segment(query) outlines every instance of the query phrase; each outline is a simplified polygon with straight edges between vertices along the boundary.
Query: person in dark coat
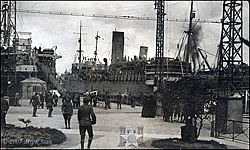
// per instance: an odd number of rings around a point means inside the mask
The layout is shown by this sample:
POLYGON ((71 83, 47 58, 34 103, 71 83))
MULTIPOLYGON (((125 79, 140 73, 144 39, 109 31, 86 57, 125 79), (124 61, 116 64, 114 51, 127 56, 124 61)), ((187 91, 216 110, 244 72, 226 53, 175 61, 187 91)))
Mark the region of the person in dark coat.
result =
POLYGON ((122 96, 120 91, 119 94, 117 96, 117 109, 121 109, 121 106, 122 96))
POLYGON ((56 108, 58 101, 58 97, 56 93, 54 92, 53 97, 54 101, 54 105, 56 108))
POLYGON ((44 102, 45 96, 43 92, 39 94, 40 96, 40 108, 44 109, 44 102))
POLYGON ((65 127, 66 129, 70 129, 70 121, 71 117, 73 114, 73 105, 72 105, 70 97, 66 97, 64 102, 63 103, 61 108, 65 122, 65 127))
POLYGON ((83 102, 85 103, 83 105, 79 107, 78 111, 78 115, 79 129, 81 137, 81 148, 84 149, 84 144, 85 134, 86 130, 87 130, 89 137, 88 142, 88 146, 86 147, 90 148, 93 137, 93 132, 92 125, 96 124, 96 117, 92 106, 88 105, 89 102, 87 98, 84 98, 83 102))
POLYGON ((21 106, 19 102, 20 100, 20 94, 17 92, 15 95, 15 106, 21 106))
POLYGON ((135 96, 133 92, 130 98, 131 100, 131 107, 134 108, 135 108, 135 96))
POLYGON ((92 97, 93 101, 93 107, 97 107, 97 94, 95 93, 94 92, 92 97))
POLYGON ((37 114, 36 116, 37 109, 40 104, 40 97, 38 92, 36 92, 35 95, 33 95, 31 99, 29 104, 32 104, 33 108, 33 116, 31 117, 37 117, 37 114))
POLYGON ((9 102, 8 104, 9 97, 7 96, 3 96, 5 97, 1 97, 1 128, 6 127, 6 115, 9 108, 9 102))
POLYGON ((80 95, 78 93, 77 100, 77 108, 81 107, 80 106, 80 95))
POLYGON ((46 102, 47 108, 49 109, 48 116, 48 117, 52 117, 52 113, 54 104, 53 97, 51 92, 49 92, 48 95, 46 102))
POLYGON ((74 110, 76 108, 79 108, 77 107, 78 99, 78 94, 76 93, 74 95, 73 102, 73 106, 74 110))
POLYGON ((106 92, 104 96, 105 105, 105 109, 111 109, 110 104, 110 98, 108 93, 110 92, 106 92))

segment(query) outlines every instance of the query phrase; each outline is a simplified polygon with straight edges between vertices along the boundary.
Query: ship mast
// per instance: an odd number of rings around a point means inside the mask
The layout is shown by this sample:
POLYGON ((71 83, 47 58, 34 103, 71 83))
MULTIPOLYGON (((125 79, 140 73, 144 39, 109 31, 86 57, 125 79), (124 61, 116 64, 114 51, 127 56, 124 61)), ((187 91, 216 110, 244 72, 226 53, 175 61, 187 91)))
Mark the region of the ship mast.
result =
POLYGON ((191 2, 190 16, 189 27, 187 34, 188 34, 187 48, 184 54, 185 60, 184 60, 186 63, 186 72, 188 75, 188 65, 189 61, 190 57, 189 59, 190 51, 190 45, 191 39, 192 25, 192 19, 195 18, 195 13, 193 13, 193 0, 191 2))
POLYGON ((97 50, 98 38, 100 38, 99 34, 98 36, 98 32, 97 30, 97 34, 95 38, 96 42, 96 48, 94 52, 95 57, 94 58, 95 63, 96 65, 97 55, 97 50))
POLYGON ((83 52, 81 48, 81 33, 82 35, 81 31, 82 23, 80 20, 80 37, 78 41, 79 43, 79 51, 78 49, 79 55, 79 66, 81 62, 81 53, 83 52))

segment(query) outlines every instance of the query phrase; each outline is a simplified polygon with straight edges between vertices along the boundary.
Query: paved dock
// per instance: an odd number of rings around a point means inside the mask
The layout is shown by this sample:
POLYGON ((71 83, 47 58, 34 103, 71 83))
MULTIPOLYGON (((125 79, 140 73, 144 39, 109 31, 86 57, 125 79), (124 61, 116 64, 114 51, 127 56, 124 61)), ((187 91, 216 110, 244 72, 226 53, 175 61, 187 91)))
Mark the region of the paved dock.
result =
MULTIPOLYGON (((126 130, 131 128, 135 129, 139 126, 143 126, 143 143, 140 143, 138 149, 150 149, 154 148, 151 145, 152 141, 157 139, 172 138, 181 138, 181 132, 180 127, 184 125, 183 123, 173 122, 175 123, 163 122, 162 117, 148 118, 142 118, 141 115, 142 107, 137 106, 134 108, 132 108, 128 105, 122 105, 122 109, 116 109, 116 104, 111 102, 111 109, 105 110, 99 107, 94 107, 94 111, 96 115, 97 119, 97 123, 93 126, 94 134, 94 138, 92 143, 91 148, 96 149, 124 149, 125 143, 120 143, 120 126, 125 126, 126 130)), ((30 119, 32 121, 29 125, 36 127, 46 127, 55 128, 62 131, 67 136, 67 140, 61 144, 57 145, 53 145, 45 147, 33 147, 33 149, 44 149, 42 148, 51 149, 80 149, 80 136, 78 127, 77 116, 77 109, 74 109, 74 113, 71 120, 71 129, 65 129, 63 116, 61 110, 61 101, 58 106, 53 109, 52 118, 47 118, 48 112, 47 108, 37 110, 37 117, 32 117, 32 106, 28 104, 28 100, 22 100, 22 106, 18 107, 10 106, 7 116, 6 120, 8 124, 13 124, 17 126, 23 127, 25 126, 22 122, 18 121, 18 118, 30 119)), ((242 142, 234 142, 230 139, 221 139, 210 137, 210 129, 206 127, 202 129, 201 134, 199 138, 201 140, 214 140, 227 145, 228 148, 233 149, 249 149, 248 143, 242 142)), ((85 147, 87 146, 87 142, 88 136, 85 136, 85 147)), ((129 146, 128 149, 137 147, 129 146)))

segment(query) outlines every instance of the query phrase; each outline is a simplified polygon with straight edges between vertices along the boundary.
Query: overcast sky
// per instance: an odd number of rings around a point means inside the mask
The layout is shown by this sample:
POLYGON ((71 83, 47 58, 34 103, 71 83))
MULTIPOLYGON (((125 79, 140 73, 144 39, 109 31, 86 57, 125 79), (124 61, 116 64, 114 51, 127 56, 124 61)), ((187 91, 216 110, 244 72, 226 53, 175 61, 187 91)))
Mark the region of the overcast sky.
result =
MULTIPOLYGON (((56 68, 58 73, 63 73, 66 69, 71 70, 71 65, 75 60, 76 52, 79 46, 77 41, 79 36, 73 32, 79 32, 80 19, 83 25, 82 32, 87 33, 83 37, 82 49, 84 57, 93 57, 95 48, 95 36, 98 30, 100 38, 98 42, 98 55, 100 62, 106 57, 110 61, 112 37, 112 32, 115 30, 124 32, 125 40, 125 55, 131 58, 135 55, 139 56, 139 46, 148 46, 149 50, 148 55, 151 58, 155 56, 155 43, 156 21, 130 20, 89 17, 85 17, 61 15, 52 15, 24 13, 19 12, 17 15, 17 31, 32 32, 32 47, 52 48, 53 46, 57 46, 56 52, 63 57, 57 60, 56 68)), ((125 16, 132 16, 156 18, 156 12, 154 9, 154 1, 72 1, 26 1, 17 1, 17 9, 45 11, 51 11, 73 13, 104 15, 125 16)), ((165 52, 164 56, 175 57, 177 52, 176 45, 180 41, 183 31, 187 30, 188 22, 184 23, 176 22, 165 22, 165 52)), ((203 49, 215 55, 217 50, 217 45, 219 44, 221 29, 221 24, 207 23, 201 23, 202 29, 201 39, 199 45, 203 49)), ((218 21, 222 18, 222 1, 194 1, 194 9, 196 12, 196 19, 218 21)), ((165 6, 166 18, 173 19, 189 19, 190 1, 166 1, 165 6)), ((244 22, 243 25, 243 37, 249 40, 249 3, 244 0, 243 11, 244 22)), ((245 63, 249 64, 249 48, 244 46, 243 54, 245 63)), ((209 63, 213 66, 215 61, 215 56, 207 54, 209 63)))

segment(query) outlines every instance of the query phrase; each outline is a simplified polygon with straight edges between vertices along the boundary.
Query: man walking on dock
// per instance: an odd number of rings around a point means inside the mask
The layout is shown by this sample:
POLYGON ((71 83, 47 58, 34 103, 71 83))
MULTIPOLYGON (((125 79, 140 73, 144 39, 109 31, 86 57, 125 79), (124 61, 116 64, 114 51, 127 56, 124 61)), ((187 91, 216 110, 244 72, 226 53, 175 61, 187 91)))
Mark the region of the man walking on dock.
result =
POLYGON ((84 98, 83 101, 84 104, 78 109, 78 115, 79 129, 81 137, 81 149, 84 149, 84 145, 85 133, 87 129, 87 131, 89 136, 87 148, 90 148, 93 137, 93 132, 92 125, 96 124, 96 117, 92 106, 88 105, 89 101, 88 98, 84 98))
POLYGON ((121 104, 122 96, 120 91, 119 94, 117 96, 117 109, 121 109, 121 104))
POLYGON ((44 101, 45 97, 44 92, 41 92, 40 95, 40 106, 39 107, 43 109, 44 109, 44 101))
POLYGON ((33 103, 32 104, 33 108, 33 116, 31 117, 37 117, 36 113, 37 111, 37 109, 40 104, 40 97, 38 92, 36 92, 35 95, 33 95, 31 99, 29 104, 33 103))
POLYGON ((104 96, 105 105, 105 109, 111 109, 110 104, 110 98, 108 94, 110 93, 107 91, 106 92, 104 96))
POLYGON ((55 108, 57 105, 58 101, 58 97, 56 93, 54 91, 53 98, 55 103, 54 104, 55 108))
POLYGON ((48 117, 52 117, 53 105, 54 105, 52 93, 50 92, 48 92, 48 96, 46 102, 46 103, 48 110, 49 108, 48 117))
POLYGON ((68 97, 66 97, 64 102, 63 103, 61 108, 65 122, 65 127, 66 129, 70 129, 70 123, 71 117, 73 114, 73 106, 71 102, 71 99, 68 97))

